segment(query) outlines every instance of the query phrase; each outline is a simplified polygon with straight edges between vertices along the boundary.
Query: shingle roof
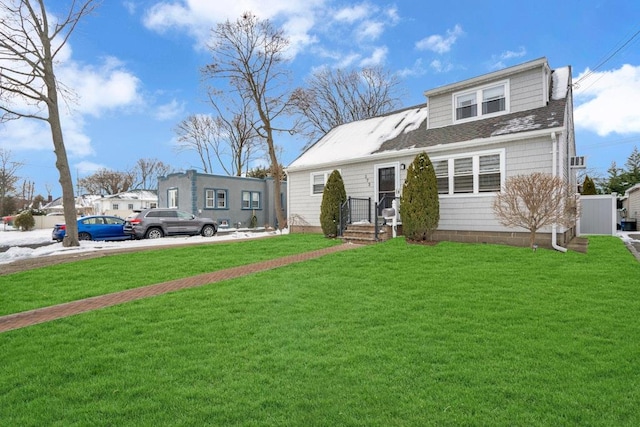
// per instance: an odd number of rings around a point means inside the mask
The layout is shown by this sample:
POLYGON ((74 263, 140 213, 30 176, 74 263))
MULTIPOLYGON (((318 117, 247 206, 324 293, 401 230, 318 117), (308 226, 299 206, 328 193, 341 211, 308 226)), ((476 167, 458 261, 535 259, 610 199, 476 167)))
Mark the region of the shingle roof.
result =
POLYGON ((558 100, 551 100, 548 105, 540 108, 479 120, 437 128, 427 129, 427 120, 424 120, 416 130, 400 134, 394 138, 386 141, 372 154, 414 148, 428 147, 472 140, 488 138, 503 135, 511 135, 529 131, 556 128, 564 125, 564 113, 567 99, 563 98, 558 100))

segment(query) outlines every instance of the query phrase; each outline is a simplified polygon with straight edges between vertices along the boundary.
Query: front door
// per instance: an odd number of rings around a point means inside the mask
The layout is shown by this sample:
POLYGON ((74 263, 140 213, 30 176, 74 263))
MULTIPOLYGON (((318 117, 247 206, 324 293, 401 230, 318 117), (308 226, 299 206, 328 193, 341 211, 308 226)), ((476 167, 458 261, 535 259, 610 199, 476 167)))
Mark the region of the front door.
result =
POLYGON ((397 169, 395 165, 391 166, 382 166, 377 168, 377 199, 380 204, 380 209, 390 208, 393 201, 397 194, 397 169))

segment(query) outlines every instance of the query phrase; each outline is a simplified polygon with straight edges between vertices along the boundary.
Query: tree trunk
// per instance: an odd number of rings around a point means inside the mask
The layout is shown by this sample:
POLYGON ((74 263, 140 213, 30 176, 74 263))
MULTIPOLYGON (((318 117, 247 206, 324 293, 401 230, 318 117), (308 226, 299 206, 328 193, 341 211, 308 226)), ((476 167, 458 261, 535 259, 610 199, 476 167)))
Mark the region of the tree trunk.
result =
POLYGON ((45 67, 44 79, 47 89, 48 122, 50 127, 56 156, 56 166, 59 172, 59 180, 62 191, 62 198, 66 228, 66 234, 63 240, 63 247, 79 246, 78 232, 77 227, 77 215, 75 205, 75 198, 72 178, 69 166, 61 125, 58 105, 57 86, 53 68, 53 62, 51 54, 51 47, 49 41, 46 37, 42 37, 43 47, 45 52, 44 69, 45 67))
POLYGON ((274 204, 276 212, 277 223, 277 228, 281 230, 286 227, 286 219, 284 214, 280 195, 281 193, 281 181, 279 163, 277 159, 276 151, 271 127, 267 127, 267 140, 272 170, 272 174, 274 181, 274 204))

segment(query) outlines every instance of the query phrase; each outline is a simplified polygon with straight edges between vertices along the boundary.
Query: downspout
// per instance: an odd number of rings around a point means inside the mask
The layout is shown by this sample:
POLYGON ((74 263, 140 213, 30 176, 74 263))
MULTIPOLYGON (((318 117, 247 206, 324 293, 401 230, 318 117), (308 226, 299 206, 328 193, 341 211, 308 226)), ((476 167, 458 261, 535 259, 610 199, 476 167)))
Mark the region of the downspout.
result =
MULTIPOLYGON (((555 178, 557 175, 557 165, 558 141, 557 137, 556 132, 551 132, 552 144, 552 176, 555 178)), ((567 249, 558 245, 557 242, 557 225, 555 222, 552 226, 552 240, 551 242, 553 249, 564 253, 567 252, 567 249)))

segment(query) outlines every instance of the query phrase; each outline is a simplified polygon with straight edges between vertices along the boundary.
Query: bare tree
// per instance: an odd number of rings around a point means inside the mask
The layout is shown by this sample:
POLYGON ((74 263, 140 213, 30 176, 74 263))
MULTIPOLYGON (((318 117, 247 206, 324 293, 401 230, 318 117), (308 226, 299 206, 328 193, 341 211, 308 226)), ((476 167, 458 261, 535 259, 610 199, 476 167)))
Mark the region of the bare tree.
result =
POLYGON ((156 159, 145 159, 141 158, 136 163, 132 171, 134 178, 134 183, 131 188, 138 189, 157 189, 157 182, 159 177, 165 176, 172 172, 172 167, 156 159))
POLYGON ((16 191, 16 184, 19 179, 17 172, 22 165, 22 163, 13 161, 11 151, 1 148, 0 149, 0 213, 5 213, 5 200, 7 196, 16 191))
POLYGON ((212 161, 211 161, 218 133, 216 121, 210 116, 206 115, 191 115, 179 123, 175 130, 177 136, 178 145, 177 149, 179 152, 190 151, 195 151, 199 156, 204 173, 213 173, 212 161))
POLYGON ((313 74, 307 82, 307 88, 297 88, 293 93, 291 100, 295 111, 303 117, 301 124, 304 130, 302 131, 312 143, 338 125, 377 116, 393 110, 399 106, 401 93, 397 76, 380 67, 373 67, 359 70, 322 69, 313 74))
POLYGON ((51 22, 43 0, 3 0, 0 4, 0 77, 0 119, 33 118, 47 122, 51 131, 62 194, 65 221, 67 225, 66 235, 63 241, 64 246, 79 246, 78 238, 73 184, 64 141, 59 110, 59 84, 55 77, 54 66, 56 59, 80 20, 95 8, 94 0, 71 1, 68 11, 58 20, 51 22), (31 108, 25 109, 16 105, 15 101, 26 102, 31 108))
POLYGON ((262 142, 254 126, 255 118, 255 110, 252 106, 252 101, 245 96, 238 101, 210 87, 209 92, 209 101, 218 114, 215 120, 221 135, 214 148, 217 159, 227 175, 241 176, 243 172, 248 172, 249 164, 258 157, 262 151, 262 142), (221 103, 225 105, 225 109, 219 108, 221 103))
MULTIPOLYGON (((264 140, 273 170, 276 171, 279 164, 274 136, 275 132, 286 130, 276 128, 275 122, 286 112, 288 96, 286 88, 288 73, 284 65, 284 54, 290 43, 284 36, 282 30, 275 29, 268 20, 260 20, 250 12, 246 12, 234 22, 229 21, 219 24, 212 31, 214 41, 210 47, 212 61, 203 71, 204 76, 228 83, 230 90, 236 92, 240 99, 247 99, 251 101, 251 107, 256 111, 257 119, 253 125, 259 136, 264 140)), ((274 181, 274 203, 279 229, 287 226, 280 196, 281 182, 277 177, 274 181)))
POLYGON ((569 227, 575 225, 578 214, 578 208, 575 193, 568 190, 562 180, 558 177, 554 177, 548 174, 538 172, 528 175, 520 175, 509 178, 501 192, 497 194, 493 205, 493 209, 501 224, 508 227, 521 227, 530 231, 530 242, 531 248, 535 244, 536 232, 545 226, 560 225, 569 227))
POLYGON ((116 194, 127 191, 132 187, 135 176, 133 172, 122 172, 105 169, 102 169, 89 176, 78 180, 78 186, 84 189, 88 194, 105 194, 107 195, 116 194))

